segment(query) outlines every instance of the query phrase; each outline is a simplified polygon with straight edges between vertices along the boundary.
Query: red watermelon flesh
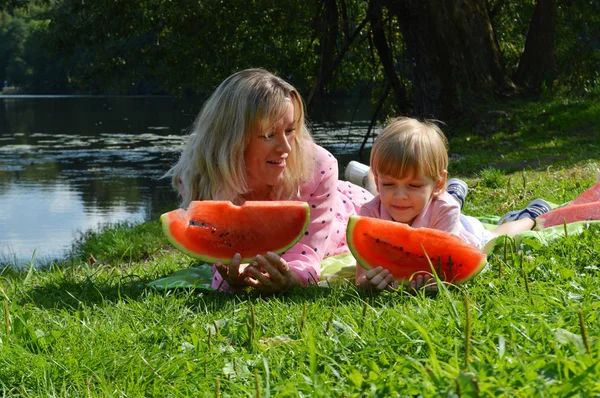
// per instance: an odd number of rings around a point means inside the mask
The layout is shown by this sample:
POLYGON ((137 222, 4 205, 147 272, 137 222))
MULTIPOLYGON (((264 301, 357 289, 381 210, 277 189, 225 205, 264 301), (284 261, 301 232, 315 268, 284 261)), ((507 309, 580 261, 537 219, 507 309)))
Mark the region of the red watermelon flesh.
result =
POLYGON ((230 263, 234 254, 241 253, 243 263, 250 262, 258 254, 265 254, 268 250, 280 254, 293 246, 304 234, 310 218, 310 211, 307 203, 291 201, 247 201, 241 206, 237 206, 228 201, 192 201, 187 209, 178 209, 165 213, 160 217, 164 233, 170 242, 181 251, 195 258, 211 263, 217 262, 230 263))
POLYGON ((416 273, 426 272, 431 274, 432 270, 429 261, 433 264, 434 269, 442 280, 455 283, 465 282, 479 273, 486 264, 486 255, 476 248, 465 243, 458 237, 449 233, 428 228, 413 228, 405 224, 366 217, 351 216, 348 224, 347 235, 348 244, 355 258, 366 270, 380 266, 389 271, 395 279, 406 282, 416 273))
POLYGON ((585 191, 568 205, 569 206, 587 203, 596 202, 600 201, 600 182, 596 183, 596 184, 585 191))
POLYGON ((562 225, 564 223, 570 223, 579 221, 600 220, 600 201, 580 204, 573 204, 552 210, 537 217, 537 222, 540 228, 546 228, 558 225, 562 225))

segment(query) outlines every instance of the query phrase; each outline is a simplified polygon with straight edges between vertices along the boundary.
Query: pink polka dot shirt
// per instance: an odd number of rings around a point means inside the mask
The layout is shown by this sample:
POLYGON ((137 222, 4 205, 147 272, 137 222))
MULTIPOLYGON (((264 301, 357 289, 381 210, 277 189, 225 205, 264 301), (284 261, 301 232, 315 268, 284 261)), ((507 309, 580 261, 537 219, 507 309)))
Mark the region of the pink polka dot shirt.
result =
MULTIPOLYGON (((317 166, 313 179, 300 186, 300 196, 298 200, 306 202, 310 205, 310 222, 303 238, 294 246, 281 255, 288 263, 291 270, 299 275, 305 285, 318 283, 320 275, 320 264, 323 258, 347 252, 349 251, 346 240, 346 229, 349 216, 357 214, 362 205, 373 199, 373 195, 365 189, 348 182, 338 180, 338 163, 336 158, 325 149, 315 144, 314 149, 314 154, 317 166)), ((213 266, 213 289, 229 290, 227 283, 223 281, 219 274, 213 266)))

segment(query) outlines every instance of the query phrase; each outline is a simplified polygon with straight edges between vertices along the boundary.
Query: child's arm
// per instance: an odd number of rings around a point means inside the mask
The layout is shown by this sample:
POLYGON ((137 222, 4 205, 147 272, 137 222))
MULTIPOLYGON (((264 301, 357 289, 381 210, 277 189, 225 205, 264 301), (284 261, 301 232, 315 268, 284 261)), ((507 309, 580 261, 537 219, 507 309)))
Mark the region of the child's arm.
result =
MULTIPOLYGON (((384 270, 381 266, 367 270, 365 270, 357 261, 356 268, 356 275, 355 282, 358 287, 365 290, 377 291, 381 291, 391 286, 394 282, 392 275, 390 274, 388 270, 384 270)), ((375 218, 379 218, 378 211, 367 204, 362 206, 359 212, 359 216, 375 218)))

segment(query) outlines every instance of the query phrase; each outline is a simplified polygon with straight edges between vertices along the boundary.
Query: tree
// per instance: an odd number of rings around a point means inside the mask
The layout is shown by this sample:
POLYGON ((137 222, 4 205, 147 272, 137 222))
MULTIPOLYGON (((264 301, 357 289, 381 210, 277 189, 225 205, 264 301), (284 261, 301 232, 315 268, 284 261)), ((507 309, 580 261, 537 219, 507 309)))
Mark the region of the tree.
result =
POLYGON ((524 49, 517 69, 514 78, 515 83, 522 87, 530 93, 538 95, 543 85, 548 87, 552 87, 554 78, 555 66, 555 56, 554 52, 555 48, 556 5, 555 0, 538 0, 533 15, 527 36, 524 49))
POLYGON ((437 117, 447 117, 499 92, 510 90, 511 85, 504 73, 484 0, 459 1, 451 0, 407 0, 403 1, 389 0, 385 4, 398 20, 399 26, 406 44, 406 50, 413 62, 411 77, 414 114, 437 117))
POLYGON ((21 77, 19 65, 23 64, 22 56, 23 54, 23 44, 26 37, 26 29, 25 24, 22 19, 15 18, 4 12, 0 12, 0 83, 8 80, 13 81, 15 77, 21 77), (8 76, 10 71, 12 76, 8 76))
POLYGON ((350 91, 364 86, 376 94, 377 109, 389 110, 389 101, 394 103, 394 112, 446 119, 469 111, 473 105, 489 99, 524 93, 537 95, 557 85, 600 85, 599 21, 597 0, 574 1, 568 0, 313 0, 284 2, 273 0, 179 0, 149 0, 142 2, 118 0, 58 0, 51 3, 46 34, 48 48, 56 49, 74 65, 69 74, 71 83, 80 90, 91 92, 206 94, 232 72, 249 67, 264 67, 289 80, 302 90, 309 106, 316 106, 320 97, 339 89, 350 91))

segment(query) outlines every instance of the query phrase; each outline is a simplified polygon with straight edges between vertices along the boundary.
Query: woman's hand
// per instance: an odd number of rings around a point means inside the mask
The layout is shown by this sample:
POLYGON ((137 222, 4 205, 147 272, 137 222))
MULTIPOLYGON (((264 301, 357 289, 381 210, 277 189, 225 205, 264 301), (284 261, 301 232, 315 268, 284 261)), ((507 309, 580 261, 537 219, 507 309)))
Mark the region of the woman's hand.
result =
POLYGON ((294 284, 301 284, 301 280, 297 274, 291 270, 287 262, 277 254, 272 252, 267 252, 266 256, 257 255, 255 259, 245 270, 246 280, 247 284, 261 291, 271 293, 284 291, 294 284))
POLYGON ((240 271, 241 256, 238 252, 232 257, 232 261, 228 266, 220 262, 215 263, 215 267, 220 274, 224 281, 227 282, 232 290, 240 290, 248 286, 248 284, 246 281, 245 270, 242 274, 240 271))

